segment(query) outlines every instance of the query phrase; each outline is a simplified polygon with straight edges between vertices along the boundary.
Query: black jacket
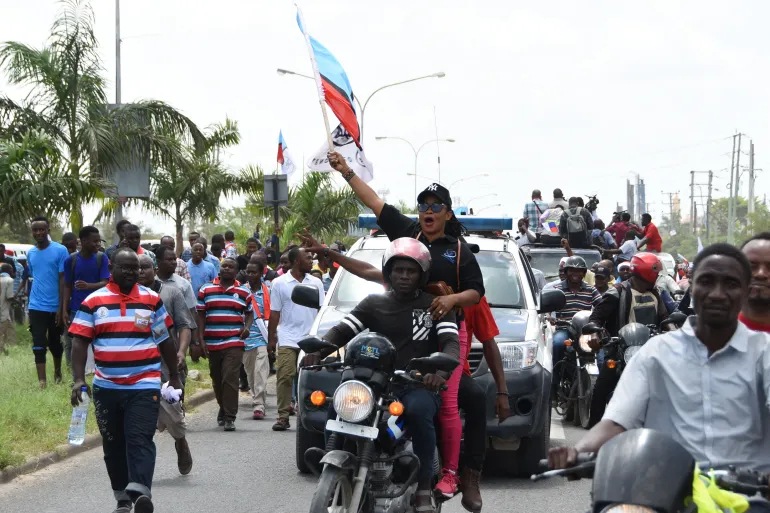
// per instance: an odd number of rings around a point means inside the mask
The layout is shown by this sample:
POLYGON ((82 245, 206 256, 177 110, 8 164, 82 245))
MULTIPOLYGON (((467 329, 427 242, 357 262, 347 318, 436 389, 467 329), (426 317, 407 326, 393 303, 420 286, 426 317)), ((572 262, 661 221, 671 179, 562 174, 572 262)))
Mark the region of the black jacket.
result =
MULTIPOLYGON (((620 329, 629 323, 629 318, 632 300, 631 281, 628 280, 608 289, 603 295, 601 300, 594 308, 589 319, 589 321, 605 327, 611 336, 617 336, 620 329)), ((657 323, 662 322, 668 315, 666 308, 657 290, 653 288, 650 292, 657 298, 657 323)))

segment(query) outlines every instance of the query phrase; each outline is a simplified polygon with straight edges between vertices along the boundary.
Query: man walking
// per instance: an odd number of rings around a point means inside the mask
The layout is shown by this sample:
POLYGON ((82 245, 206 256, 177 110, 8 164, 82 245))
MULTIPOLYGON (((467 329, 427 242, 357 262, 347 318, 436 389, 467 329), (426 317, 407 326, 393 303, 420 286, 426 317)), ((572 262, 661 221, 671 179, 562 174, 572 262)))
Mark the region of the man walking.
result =
MULTIPOLYGON (((80 231, 81 250, 68 256, 64 264, 64 293, 61 315, 65 328, 68 328, 83 301, 93 292, 102 288, 108 283, 110 276, 108 258, 102 253, 97 251, 101 241, 99 230, 93 226, 85 226, 80 231)), ((64 352, 67 365, 71 367, 72 337, 65 331, 64 338, 64 352)), ((90 350, 87 367, 89 371, 93 369, 93 354, 90 350)))
POLYGON ((235 421, 238 409, 239 393, 239 373, 245 346, 244 340, 249 336, 249 328, 254 320, 253 299, 248 289, 235 280, 237 263, 232 259, 223 259, 219 277, 201 287, 198 294, 198 310, 199 342, 204 352, 208 354, 210 372, 215 395, 220 408, 217 418, 218 425, 223 426, 225 431, 235 431, 235 421))
POLYGON ((652 223, 652 219, 649 213, 642 214, 642 223, 643 229, 642 233, 643 239, 639 242, 638 247, 640 249, 646 245, 647 247, 646 252, 659 253, 662 251, 662 239, 656 226, 652 223))
POLYGON ((313 285, 319 290, 319 304, 323 304, 324 294, 322 281, 309 274, 313 266, 312 254, 301 248, 293 248, 288 254, 291 270, 273 282, 271 293, 271 320, 269 327, 268 352, 276 352, 277 347, 276 364, 277 371, 276 390, 278 409, 278 419, 271 429, 278 431, 284 431, 290 427, 289 417, 291 409, 292 385, 297 370, 298 342, 304 338, 310 330, 316 314, 316 310, 301 306, 292 302, 291 295, 294 288, 299 283, 313 285))
POLYGON ((186 263, 190 275, 193 292, 197 295, 201 287, 206 283, 213 281, 217 276, 217 272, 214 266, 209 262, 205 261, 206 251, 205 240, 201 237, 193 246, 193 250, 192 259, 186 263), (199 242, 202 238, 204 242, 199 242))
POLYGON ((72 355, 75 378, 71 400, 73 407, 79 404, 82 386, 88 388, 84 378, 87 345, 94 344, 96 370, 93 386, 94 406, 103 443, 104 458, 117 506, 115 513, 130 513, 133 505, 134 513, 152 513, 151 489, 157 451, 153 439, 157 423, 161 383, 161 357, 169 369, 169 387, 183 389, 177 368, 177 353, 169 335, 172 322, 158 294, 137 284, 139 269, 138 256, 128 248, 119 248, 113 253, 112 280, 83 301, 69 330, 74 339, 72 355))
POLYGON ((130 224, 123 227, 123 238, 120 243, 120 247, 127 247, 133 250, 138 255, 147 254, 152 260, 155 266, 157 263, 154 253, 145 250, 141 245, 141 229, 136 225, 130 224))
MULTIPOLYGON (((189 282, 191 280, 187 266, 186 261, 181 258, 176 258, 176 265, 175 272, 180 276, 185 279, 189 282)), ((161 246, 165 246, 169 248, 173 251, 175 251, 175 239, 170 236, 165 236, 160 239, 161 246)))
POLYGON ((13 278, 9 275, 12 270, 10 265, 6 263, 0 264, 0 353, 7 355, 8 351, 7 346, 16 343, 15 328, 11 318, 11 300, 14 296, 13 287, 13 278))
POLYGON ((266 322, 270 319, 271 302, 269 287, 262 281, 263 271, 262 263, 248 263, 247 268, 248 281, 253 300, 254 320, 249 327, 249 335, 245 343, 245 351, 243 357, 243 363, 248 379, 249 386, 252 396, 253 420, 261 420, 265 418, 266 398, 266 386, 270 371, 270 366, 267 351, 267 339, 268 331, 266 322))
POLYGON ((196 241, 202 245, 204 249, 204 254, 203 259, 213 265, 215 269, 216 274, 218 275, 220 270, 220 257, 215 255, 210 251, 208 249, 207 239, 201 235, 196 241))
POLYGON ((69 255, 76 253, 78 250, 78 236, 72 232, 68 232, 63 234, 61 243, 68 251, 69 255))
POLYGON ((186 262, 192 259, 192 248, 193 246, 200 236, 200 232, 192 231, 188 235, 188 241, 190 246, 182 251, 180 258, 186 262))
POLYGON ((235 243, 235 235, 233 231, 229 230, 225 232, 224 239, 225 239, 224 252, 224 258, 228 258, 237 259, 237 251, 235 243))
POLYGON ((253 238, 248 238, 246 245, 246 254, 237 256, 236 260, 238 264, 238 268, 239 272, 245 271, 251 257, 253 255, 258 251, 258 246, 257 239, 253 238))
POLYGON ((31 224, 32 234, 37 244, 27 252, 30 275, 34 280, 34 286, 31 291, 29 303, 29 321, 39 385, 42 389, 47 386, 46 367, 46 351, 50 350, 54 364, 54 383, 60 383, 62 378, 61 371, 61 363, 63 351, 61 340, 62 310, 64 286, 64 263, 68 255, 67 249, 60 244, 50 240, 50 225, 47 218, 40 216, 33 219, 31 224))
POLYGON ((124 237, 123 230, 126 226, 132 224, 127 219, 123 219, 116 224, 116 232, 118 236, 118 242, 109 246, 105 252, 108 258, 111 259, 113 258, 113 253, 116 251, 124 237))
MULTIPOLYGON (((156 279, 155 272, 151 259, 146 255, 140 255, 139 260, 139 273, 138 278, 140 284, 159 294, 165 308, 173 323, 173 327, 170 331, 170 337, 176 349, 177 357, 177 367, 182 386, 186 386, 186 353, 191 341, 191 331, 197 326, 193 316, 187 306, 180 290, 171 284, 165 284, 156 279)), ((186 436, 185 414, 182 402, 184 393, 181 399, 172 403, 161 396, 157 427, 159 432, 167 430, 175 441, 179 472, 183 475, 187 475, 191 471, 193 462, 186 436)), ((161 383, 169 382, 169 370, 164 361, 161 367, 161 383)))
POLYGON ((547 203, 541 199, 541 191, 537 189, 533 190, 531 195, 532 201, 526 204, 525 204, 523 217, 527 218, 529 221, 528 226, 537 233, 542 231, 542 226, 539 220, 545 211, 549 208, 547 203))

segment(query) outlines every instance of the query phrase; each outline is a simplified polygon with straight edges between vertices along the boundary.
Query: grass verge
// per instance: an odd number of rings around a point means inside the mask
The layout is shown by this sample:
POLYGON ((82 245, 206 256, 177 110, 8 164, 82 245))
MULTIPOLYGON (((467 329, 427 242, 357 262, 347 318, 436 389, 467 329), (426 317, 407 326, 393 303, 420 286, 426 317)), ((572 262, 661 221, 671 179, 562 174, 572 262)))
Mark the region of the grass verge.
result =
MULTIPOLYGON (((58 385, 53 385, 53 366, 49 352, 47 369, 49 386, 44 390, 39 389, 32 350, 31 337, 27 327, 16 325, 16 332, 18 344, 9 347, 9 356, 0 355, 0 470, 23 463, 30 457, 53 451, 57 446, 67 443, 67 436, 72 410, 70 399, 72 382, 70 371, 63 365, 64 382, 58 385)), ((210 388, 208 361, 202 360, 195 365, 188 358, 188 367, 201 371, 202 381, 187 380, 185 393, 189 397, 201 389, 210 388)), ((98 431, 93 413, 88 416, 87 433, 92 435, 98 431)), ((91 384, 92 376, 86 379, 91 384)))

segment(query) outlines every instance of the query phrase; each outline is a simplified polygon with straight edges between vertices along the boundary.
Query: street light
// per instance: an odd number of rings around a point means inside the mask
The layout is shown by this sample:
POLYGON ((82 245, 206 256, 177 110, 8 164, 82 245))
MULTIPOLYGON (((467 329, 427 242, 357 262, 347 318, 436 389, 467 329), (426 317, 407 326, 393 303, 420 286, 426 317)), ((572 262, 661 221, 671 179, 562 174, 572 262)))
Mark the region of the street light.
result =
POLYGON ((454 143, 455 139, 448 138, 446 139, 434 139, 427 141, 417 148, 409 141, 404 138, 392 136, 376 136, 375 139, 378 140, 393 139, 402 141, 408 144, 413 151, 415 156, 414 165, 414 173, 406 173, 409 175, 413 174, 415 178, 414 192, 415 202, 417 195, 417 176, 418 178, 417 170, 418 156, 420 151, 428 144, 435 142, 447 142, 454 143))
POLYGON ((448 186, 447 189, 451 191, 451 188, 458 183, 466 180, 481 177, 487 177, 490 175, 486 173, 480 173, 482 174, 478 174, 462 178, 458 180, 457 180, 448 186))
POLYGON ((407 172, 406 175, 409 176, 414 176, 428 180, 433 180, 433 178, 431 177, 425 176, 427 175, 416 174, 412 172, 407 172))
MULTIPOLYGON (((412 82, 429 78, 442 78, 446 76, 444 72, 439 72, 428 75, 414 78, 393 83, 382 86, 374 90, 367 98, 362 106, 358 99, 354 94, 354 99, 358 105, 361 115, 361 124, 360 129, 361 135, 361 139, 363 139, 364 124, 364 116, 366 107, 373 96, 380 91, 384 89, 412 82)), ((314 80, 314 77, 284 69, 278 68, 276 72, 280 75, 293 75, 314 80)))
POLYGON ((477 214, 487 209, 501 206, 501 204, 497 203, 499 204, 495 204, 489 205, 477 210, 476 213, 477 214))
POLYGON ((495 197, 499 196, 495 193, 491 193, 480 196, 478 196, 466 202, 469 207, 473 201, 483 198, 491 196, 495 197))

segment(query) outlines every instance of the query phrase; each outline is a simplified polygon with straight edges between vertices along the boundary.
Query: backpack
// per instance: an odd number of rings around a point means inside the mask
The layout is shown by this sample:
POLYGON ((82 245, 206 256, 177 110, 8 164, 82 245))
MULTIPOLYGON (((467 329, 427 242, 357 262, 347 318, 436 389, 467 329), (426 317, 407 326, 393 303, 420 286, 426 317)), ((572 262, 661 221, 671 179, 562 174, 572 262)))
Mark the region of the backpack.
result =
POLYGON ((569 235, 582 233, 584 235, 587 231, 587 226, 584 218, 582 215, 583 207, 571 207, 566 211, 568 215, 567 220, 567 232, 569 235))
MULTIPOLYGON (((75 281, 75 271, 78 252, 73 254, 73 258, 71 260, 71 266, 70 270, 71 274, 71 282, 73 285, 75 281)), ((100 251, 96 253, 96 266, 98 271, 102 270, 101 269, 104 256, 103 252, 100 251)))
POLYGON ((593 236, 592 241, 593 245, 598 246, 605 249, 608 249, 609 247, 605 239, 604 235, 606 231, 607 230, 601 230, 601 231, 593 236))

